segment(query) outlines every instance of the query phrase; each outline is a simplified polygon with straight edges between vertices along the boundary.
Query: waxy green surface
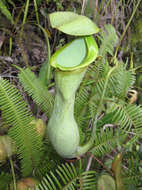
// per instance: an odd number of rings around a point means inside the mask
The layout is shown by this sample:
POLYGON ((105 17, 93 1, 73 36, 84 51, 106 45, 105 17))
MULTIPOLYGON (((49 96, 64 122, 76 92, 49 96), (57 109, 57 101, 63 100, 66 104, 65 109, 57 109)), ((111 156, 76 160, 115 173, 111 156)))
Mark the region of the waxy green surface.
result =
POLYGON ((95 41, 93 36, 85 36, 87 37, 78 38, 67 44, 55 52, 52 56, 50 60, 50 64, 55 68, 55 73, 56 93, 54 107, 53 112, 49 121, 47 129, 49 138, 51 142, 57 153, 61 156, 65 158, 73 158, 79 156, 87 151, 91 144, 89 143, 83 147, 79 146, 80 141, 79 130, 76 122, 74 116, 74 109, 75 95, 78 88, 85 74, 88 65, 92 63, 96 58, 98 54, 98 47, 95 41))
POLYGON ((95 23, 87 17, 83 15, 79 15, 73 12, 65 11, 61 11, 59 12, 55 12, 50 14, 49 17, 52 28, 55 28, 69 35, 78 36, 85 36, 94 34, 100 31, 99 30, 99 29, 95 23))
POLYGON ((98 55, 98 47, 95 40, 93 36, 89 36, 82 38, 78 38, 67 44, 56 51, 52 56, 50 60, 50 64, 55 68, 57 68, 64 71, 70 71, 86 67, 87 66, 95 60, 98 55))

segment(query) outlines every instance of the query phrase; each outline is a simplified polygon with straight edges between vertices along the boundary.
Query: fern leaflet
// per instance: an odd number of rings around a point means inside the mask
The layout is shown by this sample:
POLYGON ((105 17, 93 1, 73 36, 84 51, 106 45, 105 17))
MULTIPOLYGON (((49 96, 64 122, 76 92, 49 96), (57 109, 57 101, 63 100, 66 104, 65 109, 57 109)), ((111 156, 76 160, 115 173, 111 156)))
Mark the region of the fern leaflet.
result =
POLYGON ((104 26, 105 30, 104 32, 102 29, 100 37, 102 44, 101 42, 100 50, 99 52, 102 57, 106 57, 105 56, 107 52, 111 55, 113 55, 113 51, 114 47, 116 44, 118 40, 118 38, 115 30, 113 26, 109 24, 107 24, 104 26))
POLYGON ((39 78, 37 78, 31 70, 27 68, 28 69, 22 69, 20 68, 21 73, 20 71, 19 77, 20 81, 24 87, 24 90, 27 91, 30 96, 32 96, 33 100, 39 105, 42 111, 46 112, 49 117, 51 113, 53 108, 53 104, 54 100, 52 96, 47 89, 47 87, 43 85, 39 78))
POLYGON ((134 128, 134 132, 139 133, 141 131, 142 131, 141 125, 142 123, 142 110, 141 106, 137 106, 134 104, 128 104, 128 105, 116 103, 114 105, 114 114, 112 118, 113 122, 118 123, 119 123, 124 130, 128 130, 129 131, 133 126, 134 128))
POLYGON ((40 184, 34 189, 39 190, 74 190, 78 189, 87 190, 92 189, 94 188, 96 184, 95 179, 95 171, 87 171, 83 172, 81 171, 77 171, 77 170, 73 164, 70 164, 70 165, 66 163, 67 164, 63 164, 56 169, 55 173, 51 172, 45 176, 40 184))
POLYGON ((103 129, 100 133, 96 134, 94 145, 94 146, 91 150, 92 153, 96 156, 104 156, 106 154, 110 153, 113 149, 117 147, 118 143, 119 144, 121 145, 124 141, 126 137, 126 136, 121 130, 115 131, 115 135, 113 129, 107 129, 104 131, 103 129))
POLYGON ((38 166, 40 160, 41 154, 41 152, 42 142, 37 133, 35 127, 29 126, 29 124, 32 120, 33 119, 31 114, 27 107, 27 105, 24 101, 22 97, 16 88, 11 85, 7 80, 1 79, 0 80, 0 108, 2 112, 3 119, 5 119, 7 124, 11 126, 11 127, 8 134, 14 139, 18 148, 18 152, 20 160, 21 160, 22 170, 24 176, 29 175, 32 171, 32 170, 38 166))

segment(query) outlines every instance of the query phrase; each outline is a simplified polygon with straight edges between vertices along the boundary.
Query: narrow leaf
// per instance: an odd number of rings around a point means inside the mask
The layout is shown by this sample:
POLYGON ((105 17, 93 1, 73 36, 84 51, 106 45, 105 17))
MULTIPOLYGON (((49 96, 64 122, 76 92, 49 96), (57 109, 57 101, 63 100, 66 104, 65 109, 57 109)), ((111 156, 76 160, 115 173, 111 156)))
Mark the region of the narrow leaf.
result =
POLYGON ((114 159, 113 163, 112 164, 112 170, 114 173, 116 181, 117 190, 124 190, 124 186, 122 181, 121 174, 122 160, 122 153, 119 153, 119 155, 118 153, 114 159))
POLYGON ((0 10, 7 18, 8 19, 10 20, 13 25, 14 23, 14 21, 12 16, 10 12, 6 6, 3 2, 2 0, 0 2, 0 10))

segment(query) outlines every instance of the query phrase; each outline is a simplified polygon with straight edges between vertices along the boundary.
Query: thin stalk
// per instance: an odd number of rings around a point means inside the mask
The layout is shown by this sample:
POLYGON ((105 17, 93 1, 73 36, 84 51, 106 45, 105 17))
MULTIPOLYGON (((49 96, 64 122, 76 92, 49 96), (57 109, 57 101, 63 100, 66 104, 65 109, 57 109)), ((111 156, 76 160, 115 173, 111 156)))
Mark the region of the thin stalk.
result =
POLYGON ((141 66, 138 66, 132 69, 131 70, 135 71, 141 68, 142 68, 142 64, 141 66))
POLYGON ((88 0, 83 0, 82 8, 81 11, 82 16, 83 15, 87 4, 88 0))
POLYGON ((16 26, 17 26, 20 19, 20 17, 23 11, 24 7, 24 5, 23 5, 20 10, 21 11, 18 11, 17 17, 16 17, 14 25, 14 28, 16 28, 16 26))
POLYGON ((27 0, 26 3, 24 14, 24 16, 21 29, 20 34, 20 40, 22 40, 23 33, 24 29, 24 26, 26 22, 28 12, 29 6, 29 0, 27 0))
POLYGON ((11 56, 12 50, 12 44, 13 40, 11 36, 9 39, 9 56, 11 56))
POLYGON ((24 26, 26 22, 28 12, 29 4, 29 0, 27 0, 26 3, 24 14, 24 16, 21 28, 20 32, 19 43, 21 47, 24 61, 27 67, 29 67, 27 55, 24 53, 24 50, 22 42, 23 34, 24 30, 24 26))
POLYGON ((117 65, 113 67, 113 69, 112 67, 108 73, 106 78, 105 81, 104 87, 101 98, 98 108, 97 113, 99 113, 102 105, 103 104, 103 100, 105 95, 106 90, 110 76, 115 69, 116 69, 117 65))
POLYGON ((134 16, 139 5, 141 1, 142 0, 139 0, 135 7, 129 20, 121 36, 118 44, 116 48, 114 57, 116 58, 117 56, 118 51, 122 41, 129 26, 134 16))
POLYGON ((95 1, 95 6, 94 11, 93 18, 94 22, 97 14, 98 6, 98 0, 95 1))
POLYGON ((117 65, 117 62, 116 65, 112 68, 111 68, 106 77, 104 87, 100 101, 99 106, 98 104, 98 108, 96 112, 97 113, 94 120, 93 125, 92 136, 91 137, 93 141, 94 139, 96 130, 97 120, 98 117, 100 113, 102 105, 103 105, 103 102, 104 98, 108 83, 110 76, 115 69, 116 69, 117 65))
POLYGON ((75 156, 76 157, 80 156, 84 154, 90 149, 91 149, 94 143, 94 142, 93 138, 90 138, 90 139, 85 145, 81 146, 78 147, 76 152, 75 153, 74 157, 75 156))
POLYGON ((50 46, 49 39, 48 35, 45 29, 40 25, 37 26, 42 30, 42 31, 44 34, 47 46, 48 56, 47 66, 46 73, 47 79, 47 83, 49 83, 51 72, 51 67, 49 63, 50 62, 51 54, 51 50, 50 46))
MULTIPOLYGON (((105 0, 102 0, 102 3, 101 1, 100 6, 95 19, 97 20, 98 16, 101 17, 99 16, 101 11, 105 4, 105 0)), ((108 0, 110 1, 112 0, 108 0)))
POLYGON ((48 57, 47 70, 47 83, 49 83, 51 71, 51 67, 49 63, 50 61, 51 56, 50 45, 49 40, 47 40, 47 45, 48 53, 48 57))
POLYGON ((39 19, 38 9, 36 0, 34 0, 34 5, 36 17, 37 22, 38 26, 40 24, 39 19))
POLYGON ((79 170, 81 173, 82 169, 82 162, 80 158, 79 160, 79 170))
POLYGON ((93 160, 93 155, 90 155, 87 163, 86 170, 84 171, 89 171, 93 160))
POLYGON ((116 69, 117 65, 117 62, 116 65, 112 68, 111 68, 106 77, 104 87, 100 101, 99 106, 98 104, 98 108, 96 112, 97 113, 94 120, 93 129, 92 134, 92 138, 94 138, 94 134, 96 131, 97 118, 100 113, 102 105, 103 105, 103 102, 104 98, 108 83, 110 76, 115 69, 116 69))
POLYGON ((102 15, 97 15, 101 18, 102 17, 108 7, 112 0, 108 0, 107 4, 106 5, 101 14, 102 15))
POLYGON ((105 0, 101 0, 103 1, 100 3, 99 11, 98 9, 97 16, 95 17, 98 17, 99 13, 100 15, 101 10, 105 3, 105 0))
POLYGON ((16 179, 14 169, 13 162, 10 156, 9 158, 11 169, 13 180, 14 190, 17 190, 16 183, 16 179))
POLYGON ((120 5, 122 2, 122 0, 119 0, 118 4, 117 4, 115 12, 114 10, 114 14, 112 14, 111 24, 112 23, 114 23, 114 20, 120 5))
POLYGON ((97 113, 94 120, 93 125, 92 133, 90 138, 88 142, 84 145, 83 146, 79 146, 77 152, 76 151, 75 155, 79 156, 85 153, 93 146, 95 137, 96 131, 97 120, 98 116, 100 113, 104 98, 108 83, 110 76, 114 70, 115 70, 117 66, 117 62, 116 62, 114 67, 109 70, 111 71, 109 71, 105 80, 105 82, 103 91, 99 105, 96 113, 97 113))

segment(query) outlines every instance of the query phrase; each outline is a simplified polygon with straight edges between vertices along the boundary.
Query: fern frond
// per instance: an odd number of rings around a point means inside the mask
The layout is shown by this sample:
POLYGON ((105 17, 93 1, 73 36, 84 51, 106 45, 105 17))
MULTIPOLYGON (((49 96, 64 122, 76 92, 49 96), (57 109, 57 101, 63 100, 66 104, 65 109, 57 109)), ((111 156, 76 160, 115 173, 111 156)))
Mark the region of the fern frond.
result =
POLYGON ((34 73, 29 69, 21 69, 20 67, 20 72, 19 77, 20 81, 24 87, 24 89, 33 99, 41 109, 42 111, 46 112, 49 117, 51 113, 52 112, 54 99, 47 89, 47 87, 43 85, 43 84, 40 80, 40 79, 36 77, 34 73))
POLYGON ((132 173, 130 175, 130 171, 129 173, 126 173, 128 174, 124 177, 123 178, 124 183, 128 185, 132 185, 132 184, 137 186, 139 183, 140 183, 141 186, 142 184, 142 182, 141 184, 140 181, 141 178, 142 180, 142 175, 139 171, 139 173, 135 171, 137 170, 132 170, 130 169, 132 173))
POLYGON ((77 94, 75 102, 75 113, 81 113, 81 112, 85 105, 87 105, 88 99, 90 94, 89 91, 89 87, 87 86, 82 85, 78 93, 77 94))
POLYGON ((76 97, 75 103, 74 110, 75 117, 79 127, 82 128, 83 128, 83 126, 87 125, 90 118, 89 116, 88 118, 88 115, 86 111, 88 104, 88 103, 90 96, 90 87, 88 86, 86 86, 82 84, 82 87, 81 85, 80 89, 77 94, 76 97), (85 116, 84 114, 85 112, 85 116))
POLYGON ((97 113, 97 110, 100 99, 100 96, 99 98, 97 93, 96 95, 95 95, 91 98, 90 99, 89 106, 89 110, 92 120, 97 113))
POLYGON ((126 137, 126 135, 120 130, 116 130, 114 135, 114 130, 112 129, 107 129, 104 131, 103 129, 100 133, 96 134, 94 145, 94 146, 91 150, 92 153, 96 156, 104 156, 106 154, 110 153, 113 149, 117 148, 118 143, 119 145, 123 143, 126 137))
MULTIPOLYGON (((110 68, 109 67, 106 63, 106 65, 102 73, 102 70, 100 71, 101 73, 99 73, 99 69, 97 65, 94 70, 94 76, 97 75, 97 77, 92 86, 92 91, 90 94, 90 98, 88 102, 89 104, 89 109, 91 116, 91 118, 94 118, 98 109, 99 103, 103 94, 104 94, 103 102, 101 103, 106 103, 106 100, 110 98, 113 98, 116 102, 118 98, 124 100, 125 100, 126 97, 128 92, 132 87, 135 81, 135 76, 133 72, 129 71, 126 70, 123 63, 118 63, 118 65, 113 71, 110 75, 108 79, 108 83, 107 84, 106 89, 104 88, 107 76, 109 73, 110 68), (104 91, 105 89, 105 93, 104 91)), ((102 107, 103 110, 103 105, 101 105, 102 107)), ((102 64, 101 62, 100 65, 102 64)))
POLYGON ((106 24, 104 27, 105 30, 104 31, 102 30, 100 34, 101 43, 100 50, 99 52, 102 57, 105 57, 106 53, 110 53, 108 54, 113 55, 114 46, 115 46, 118 40, 118 38, 114 27, 110 24, 106 24))
POLYGON ((98 62, 93 63, 90 65, 89 65, 86 76, 86 81, 88 78, 87 84, 90 83, 88 84, 92 83, 91 84, 97 81, 97 79, 103 77, 101 76, 106 76, 107 73, 109 69, 109 65, 107 61, 103 62, 105 61, 101 59, 97 61, 98 62), (91 81, 89 80, 90 78, 90 76, 92 80, 91 81))
MULTIPOLYGON (((114 68, 110 67, 108 63, 104 64, 104 63, 100 61, 90 67, 80 88, 77 94, 75 105, 75 116, 79 127, 86 133, 88 130, 89 121, 90 125, 94 119, 95 116, 100 110, 106 112, 106 108, 108 113, 112 112, 111 121, 112 124, 114 124, 114 119, 112 122, 112 119, 116 113, 111 102, 118 102, 118 99, 120 104, 120 105, 127 104, 124 102, 128 92, 132 87, 135 81, 135 76, 133 72, 128 70, 126 70, 124 63, 120 62, 117 62, 117 64, 114 68), (110 69, 112 69, 112 73, 109 73, 110 69), (106 83, 106 79, 108 78, 107 85, 106 83)), ((135 141, 137 139, 131 139, 135 141)), ((124 120, 120 117, 119 120, 121 119, 124 120)), ((122 114, 124 117, 123 113, 122 114)))
POLYGON ((126 69, 123 63, 120 62, 118 68, 114 71, 113 76, 115 77, 109 79, 112 80, 111 84, 113 88, 113 93, 114 93, 113 95, 119 98, 123 99, 127 95, 128 91, 132 88, 134 84, 136 79, 135 74, 134 72, 130 70, 126 70, 126 69))
POLYGON ((39 164, 38 169, 37 171, 36 169, 36 175, 40 175, 40 177, 46 176, 45 175, 45 174, 52 170, 54 170, 57 166, 58 165, 62 162, 62 158, 57 154, 50 142, 48 138, 45 138, 44 140, 44 144, 43 149, 44 153, 39 164))
POLYGON ((94 188, 96 184, 95 179, 95 171, 84 171, 86 172, 77 171, 77 170, 73 164, 70 164, 70 165, 66 163, 67 164, 63 164, 60 166, 58 166, 55 172, 56 173, 51 172, 44 177, 42 182, 34 189, 39 190, 74 190, 78 189, 87 190, 92 189, 94 188))
POLYGON ((28 109, 27 105, 24 101, 23 98, 15 87, 12 86, 7 80, 1 79, 0 80, 0 108, 2 112, 2 116, 6 123, 11 126, 10 131, 9 129, 9 134, 15 141, 18 148, 18 152, 21 162, 23 175, 25 176, 30 174, 34 168, 36 168, 39 163, 41 155, 41 152, 42 142, 37 133, 35 127, 29 126, 29 124, 32 120, 33 119, 31 114, 29 110, 28 109))
MULTIPOLYGON (((105 96, 110 97, 116 97, 124 99, 123 98, 127 96, 128 91, 132 88, 134 83, 135 83, 135 74, 131 71, 125 69, 124 65, 125 64, 120 62, 116 68, 113 71, 109 77, 109 78, 106 91, 105 96)), ((104 90, 104 84, 108 73, 105 73, 103 76, 98 78, 96 82, 96 88, 95 86, 96 92, 100 95, 101 95, 103 90, 104 90)), ((109 71, 111 67, 110 67, 108 71, 109 71)))
MULTIPOLYGON (((77 93, 75 103, 75 117, 79 127, 85 129, 88 124, 90 119, 94 118, 95 113, 94 110, 95 107, 95 111, 96 110, 98 103, 100 99, 100 95, 96 92, 96 87, 99 79, 99 83, 98 86, 100 86, 101 86, 101 81, 103 81, 102 83, 101 91, 100 89, 100 94, 102 94, 103 87, 104 85, 104 81, 106 74, 106 70, 108 70, 108 65, 102 64, 102 62, 98 62, 96 63, 91 65, 89 68, 83 81, 78 92, 77 93)), ((98 91, 99 91, 99 87, 98 87, 98 91)))
POLYGON ((121 127, 122 128, 127 131, 128 131, 133 128, 133 132, 135 132, 139 134, 139 130, 141 130, 142 132, 142 107, 140 105, 138 106, 134 104, 130 104, 126 105, 121 103, 115 103, 114 106, 114 114, 112 118, 112 121, 115 123, 119 123, 121 127))
POLYGON ((142 179, 141 166, 140 164, 141 160, 138 155, 138 152, 134 152, 133 150, 133 153, 129 152, 128 151, 128 156, 126 153, 128 163, 127 166, 128 169, 127 170, 123 170, 123 183, 126 185, 124 186, 131 185, 138 186, 142 186, 142 179))

